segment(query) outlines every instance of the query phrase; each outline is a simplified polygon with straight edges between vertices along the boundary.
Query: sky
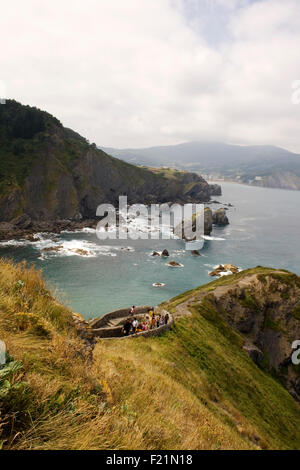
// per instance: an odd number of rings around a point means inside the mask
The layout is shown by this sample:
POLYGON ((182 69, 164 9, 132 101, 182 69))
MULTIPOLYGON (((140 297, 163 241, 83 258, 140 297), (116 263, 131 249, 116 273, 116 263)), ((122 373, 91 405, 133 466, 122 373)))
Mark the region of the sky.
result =
POLYGON ((99 146, 122 148, 133 148, 175 144, 188 141, 220 141, 245 145, 272 144, 300 153, 300 27, 300 0, 113 0, 11 0, 1 4, 0 93, 26 104, 36 106, 53 114, 67 127, 72 128, 99 146))

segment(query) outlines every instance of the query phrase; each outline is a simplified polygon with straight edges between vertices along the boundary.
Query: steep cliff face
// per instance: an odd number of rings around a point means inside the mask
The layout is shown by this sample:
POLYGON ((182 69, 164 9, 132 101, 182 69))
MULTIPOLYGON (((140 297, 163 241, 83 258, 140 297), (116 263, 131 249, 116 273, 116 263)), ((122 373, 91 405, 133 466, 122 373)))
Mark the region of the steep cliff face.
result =
POLYGON ((251 184, 255 186, 275 188, 293 190, 300 190, 300 180, 299 169, 298 174, 295 172, 282 169, 278 169, 280 170, 274 171, 270 174, 264 175, 258 180, 251 180, 251 184))
POLYGON ((285 385, 293 396, 300 402, 300 369, 292 363, 292 343, 300 338, 300 278, 293 274, 281 271, 264 274, 254 274, 242 279, 230 287, 224 287, 216 290, 214 294, 215 302, 218 310, 234 328, 244 335, 247 340, 245 344, 245 349, 256 362, 275 374, 285 385))
POLYGON ((74 132, 63 127, 59 121, 48 114, 34 108, 26 107, 14 101, 8 101, 6 105, 0 107, 0 221, 10 221, 25 213, 33 221, 67 219, 82 219, 95 217, 97 206, 102 203, 116 203, 120 195, 128 195, 128 203, 154 203, 171 201, 182 202, 204 202, 209 200, 211 195, 220 193, 219 186, 209 186, 205 180, 197 175, 183 174, 177 178, 170 179, 152 172, 144 168, 139 168, 111 157, 74 132))
POLYGON ((231 276, 223 278, 193 292, 184 299, 185 302, 178 305, 177 310, 180 315, 186 314, 194 303, 199 309, 199 313, 210 316, 213 322, 216 313, 233 328, 242 335, 242 343, 244 351, 262 368, 266 370, 280 380, 296 400, 300 402, 300 365, 293 364, 292 357, 294 351, 292 347, 294 341, 300 340, 300 278, 296 275, 288 272, 259 267, 231 276))

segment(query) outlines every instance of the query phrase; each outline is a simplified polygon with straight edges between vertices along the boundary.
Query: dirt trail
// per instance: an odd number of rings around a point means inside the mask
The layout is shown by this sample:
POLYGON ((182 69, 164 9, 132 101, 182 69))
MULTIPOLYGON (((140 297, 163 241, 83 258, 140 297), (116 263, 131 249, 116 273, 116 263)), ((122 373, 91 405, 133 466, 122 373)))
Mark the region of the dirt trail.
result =
MULTIPOLYGON (((258 274, 251 274, 239 280, 234 280, 231 284, 218 286, 213 290, 211 292, 217 300, 226 295, 228 291, 235 287, 242 288, 246 288, 250 285, 258 281, 258 274)), ((191 316, 190 308, 194 305, 199 304, 202 300, 209 292, 199 292, 195 292, 195 294, 176 306, 175 311, 173 315, 175 319, 185 316, 191 316)), ((283 271, 276 271, 276 273, 288 275, 283 271)))
POLYGON ((201 293, 197 293, 192 297, 191 297, 187 300, 176 306, 175 310, 173 314, 174 319, 186 316, 191 316, 192 314, 189 309, 194 305, 199 304, 203 298, 207 295, 207 292, 199 292, 201 293))

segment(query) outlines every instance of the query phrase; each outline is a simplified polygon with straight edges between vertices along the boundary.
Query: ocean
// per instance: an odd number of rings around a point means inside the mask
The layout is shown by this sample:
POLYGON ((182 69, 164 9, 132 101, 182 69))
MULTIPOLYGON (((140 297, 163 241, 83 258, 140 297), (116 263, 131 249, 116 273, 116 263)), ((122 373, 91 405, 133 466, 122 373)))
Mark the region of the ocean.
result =
MULTIPOLYGON (((93 230, 89 229, 80 232, 57 235, 42 234, 38 243, 14 240, 0 243, 0 256, 18 261, 25 259, 29 265, 33 263, 38 269, 42 269, 44 279, 59 300, 88 319, 100 316, 112 310, 134 305, 156 305, 181 293, 211 281, 209 274, 217 264, 231 263, 243 270, 257 265, 288 269, 300 275, 300 192, 254 187, 231 183, 222 183, 223 196, 215 198, 220 202, 234 205, 227 212, 230 222, 229 226, 214 229, 212 235, 206 239, 200 257, 193 257, 190 252, 185 251, 185 243, 180 240, 120 240, 100 241, 93 230), (166 248, 170 254, 170 259, 151 256, 153 250, 161 251, 166 248), (183 268, 171 268, 166 265, 171 259, 183 265, 183 268), (62 246, 59 252, 42 252, 49 246, 62 246), (158 282, 165 284, 163 288, 156 288, 152 285, 158 282)), ((223 205, 212 205, 213 210, 223 205)))

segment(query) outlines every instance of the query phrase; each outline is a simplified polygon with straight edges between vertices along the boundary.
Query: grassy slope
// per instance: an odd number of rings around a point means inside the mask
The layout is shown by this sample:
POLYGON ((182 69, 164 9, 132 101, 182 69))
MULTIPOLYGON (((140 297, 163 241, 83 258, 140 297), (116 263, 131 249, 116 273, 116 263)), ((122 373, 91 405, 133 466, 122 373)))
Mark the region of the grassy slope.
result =
POLYGON ((140 167, 142 168, 146 168, 155 174, 158 174, 168 179, 175 179, 175 180, 179 179, 186 174, 189 172, 185 171, 171 168, 163 168, 157 167, 159 168, 150 167, 146 167, 141 165, 140 167))
MULTIPOLYGON (((279 383, 259 369, 240 348, 241 338, 218 318, 208 305, 194 308, 192 316, 179 320, 172 332, 158 338, 99 342, 94 350, 94 362, 90 361, 70 328, 71 312, 55 302, 35 271, 0 262, 0 338, 6 341, 9 351, 22 365, 20 370, 11 372, 5 379, 11 384, 5 388, 0 374, 1 411, 0 425, 3 448, 68 449, 107 448, 150 449, 209 449, 300 448, 300 408, 279 383), (28 312, 36 314, 28 317, 28 312)), ((175 299, 168 305, 170 309, 193 293, 188 293, 175 299)), ((226 278, 203 288, 209 290, 226 278)))

